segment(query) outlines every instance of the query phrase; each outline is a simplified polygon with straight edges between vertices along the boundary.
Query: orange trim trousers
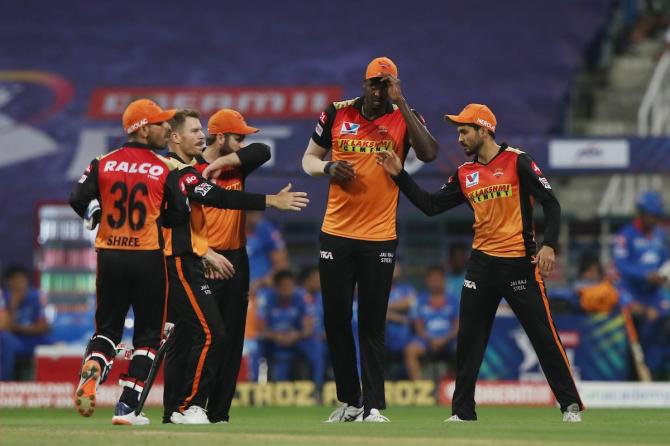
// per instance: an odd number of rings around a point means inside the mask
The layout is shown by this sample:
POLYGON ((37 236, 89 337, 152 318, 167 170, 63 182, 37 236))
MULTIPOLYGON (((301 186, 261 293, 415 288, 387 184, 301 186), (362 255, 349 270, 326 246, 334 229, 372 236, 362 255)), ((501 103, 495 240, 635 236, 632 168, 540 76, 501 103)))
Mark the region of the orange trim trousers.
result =
POLYGON ((465 420, 476 420, 475 401, 475 386, 498 306, 503 297, 508 302, 533 345, 543 371, 552 390, 563 412, 571 403, 578 403, 582 410, 583 406, 570 370, 570 365, 550 312, 544 283, 529 258, 503 258, 490 256, 474 249, 469 261, 461 296, 457 345, 457 379, 452 404, 452 413, 465 420))
POLYGON ((206 407, 208 397, 214 382, 216 372, 220 365, 224 346, 224 327, 221 315, 204 276, 201 258, 193 255, 167 257, 168 281, 168 321, 175 323, 174 339, 166 352, 164 377, 165 381, 164 404, 164 414, 168 417, 174 411, 182 412, 192 405, 206 407))

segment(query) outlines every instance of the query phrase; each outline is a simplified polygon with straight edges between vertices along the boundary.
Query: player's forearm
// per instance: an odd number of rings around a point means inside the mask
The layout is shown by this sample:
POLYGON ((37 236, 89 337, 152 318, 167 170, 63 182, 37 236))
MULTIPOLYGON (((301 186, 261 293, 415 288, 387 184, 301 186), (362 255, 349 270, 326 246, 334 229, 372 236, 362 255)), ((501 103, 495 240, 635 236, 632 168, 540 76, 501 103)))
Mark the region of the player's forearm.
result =
POLYGON ((406 123, 408 133, 413 147, 418 159, 424 162, 431 162, 436 158, 438 150, 438 145, 435 139, 411 109, 404 98, 396 102, 406 123))
POLYGON ((326 166, 327 162, 312 154, 304 154, 302 161, 302 165, 303 169, 308 175, 313 176, 322 176, 326 175, 324 170, 326 166))
POLYGON ((542 202, 545 221, 545 230, 543 244, 549 246, 555 250, 557 249, 558 243, 560 224, 561 210, 559 202, 555 199, 548 199, 542 202))

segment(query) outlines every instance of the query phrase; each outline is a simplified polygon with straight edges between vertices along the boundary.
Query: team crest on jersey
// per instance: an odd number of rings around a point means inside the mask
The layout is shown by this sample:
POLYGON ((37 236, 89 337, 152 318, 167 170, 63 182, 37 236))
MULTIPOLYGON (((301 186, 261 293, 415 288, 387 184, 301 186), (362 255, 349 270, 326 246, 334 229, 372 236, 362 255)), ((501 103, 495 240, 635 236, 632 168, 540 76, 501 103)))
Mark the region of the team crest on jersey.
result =
POLYGON ((466 188, 472 187, 478 184, 479 182, 479 172, 475 172, 471 174, 466 174, 466 188))
POLYGON ((494 176, 498 178, 504 174, 504 172, 502 168, 496 168, 494 172, 493 173, 494 176))
POLYGON ((389 131, 387 127, 380 125, 377 129, 380 134, 385 134, 389 131))
POLYGON ((360 128, 360 124, 353 123, 345 121, 344 121, 342 125, 340 130, 340 134, 342 135, 346 134, 357 135, 359 128, 360 128))
POLYGON ((195 187, 194 191, 204 197, 212 188, 213 187, 211 184, 202 182, 204 183, 202 183, 195 187))

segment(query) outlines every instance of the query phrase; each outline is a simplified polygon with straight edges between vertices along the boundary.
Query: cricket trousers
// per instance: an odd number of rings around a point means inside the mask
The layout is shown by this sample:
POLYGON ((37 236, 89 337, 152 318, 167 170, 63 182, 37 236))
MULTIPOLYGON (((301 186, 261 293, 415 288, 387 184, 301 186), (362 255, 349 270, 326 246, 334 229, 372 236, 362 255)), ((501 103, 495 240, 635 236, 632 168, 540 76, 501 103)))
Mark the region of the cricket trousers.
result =
POLYGON ((213 386, 216 372, 220 364, 223 350, 224 326, 217 306, 204 276, 204 271, 201 258, 192 254, 167 257, 168 283, 168 320, 174 323, 173 339, 166 350, 164 376, 165 381, 163 422, 168 422, 171 412, 182 412, 193 405, 205 408, 209 394, 213 386))
POLYGON ((464 420, 476 420, 475 401, 475 386, 499 302, 504 297, 511 307, 530 340, 549 384, 563 412, 571 403, 578 403, 582 410, 583 406, 570 370, 570 365, 552 318, 544 284, 536 266, 532 264, 529 258, 503 258, 490 256, 474 249, 469 261, 461 296, 457 345, 457 374, 451 412, 464 420))
POLYGON ((216 372, 208 403, 208 415, 211 422, 228 421, 230 408, 235 392, 242 357, 248 304, 249 300, 249 261, 245 247, 234 250, 216 251, 228 259, 236 271, 232 278, 224 280, 207 280, 225 328, 225 341, 220 364, 216 372))
POLYGON ((124 387, 120 400, 132 407, 136 406, 161 340, 166 313, 166 266, 162 251, 140 251, 99 249, 97 255, 95 332, 87 346, 84 360, 94 359, 100 363, 102 372, 101 383, 105 381, 117 352, 117 346, 121 340, 128 310, 132 307, 134 316, 133 344, 134 348, 127 373, 121 375, 119 383, 124 387))
POLYGON ((320 257, 319 266, 324 314, 324 324, 336 382, 338 400, 359 407, 363 405, 366 414, 373 408, 381 410, 386 407, 384 389, 385 329, 387 307, 392 281, 397 240, 381 241, 356 240, 322 233, 320 235, 320 257), (356 351, 352 329, 353 301, 356 285, 358 302, 358 329, 362 378, 362 387, 357 368, 356 351))

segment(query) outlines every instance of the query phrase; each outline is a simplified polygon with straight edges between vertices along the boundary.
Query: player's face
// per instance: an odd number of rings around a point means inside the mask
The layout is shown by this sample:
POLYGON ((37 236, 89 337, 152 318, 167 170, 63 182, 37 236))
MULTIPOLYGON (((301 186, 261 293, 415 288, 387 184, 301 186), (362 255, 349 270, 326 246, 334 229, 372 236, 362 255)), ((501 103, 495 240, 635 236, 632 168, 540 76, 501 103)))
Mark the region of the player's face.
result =
POLYGON ((162 122, 164 123, 150 124, 148 126, 148 133, 147 140, 149 145, 156 147, 163 148, 166 144, 171 131, 171 128, 168 122, 162 122))
POLYGON ((195 156, 202 152, 205 144, 205 135, 200 120, 194 117, 188 116, 185 120, 180 130, 178 131, 180 148, 186 154, 190 156, 195 156))
POLYGON ((224 144, 222 148, 222 154, 227 154, 239 151, 242 147, 243 142, 245 139, 245 135, 237 134, 226 134, 225 137, 224 144))
POLYGON ((459 137, 458 140, 460 144, 464 147, 465 154, 469 156, 478 154, 483 144, 483 140, 479 132, 479 130, 467 125, 457 127, 459 137))
POLYGON ((388 101, 387 83, 381 80, 381 78, 374 78, 365 80, 364 85, 364 104, 366 111, 378 111, 384 108, 388 101))
POLYGON ((444 276, 441 272, 437 271, 433 271, 426 276, 425 280, 426 288, 432 293, 443 293, 445 286, 444 280, 444 276))
POLYGON ((279 282, 276 286, 276 290, 277 294, 280 299, 285 301, 290 299, 295 291, 295 282, 291 277, 286 277, 279 282))

